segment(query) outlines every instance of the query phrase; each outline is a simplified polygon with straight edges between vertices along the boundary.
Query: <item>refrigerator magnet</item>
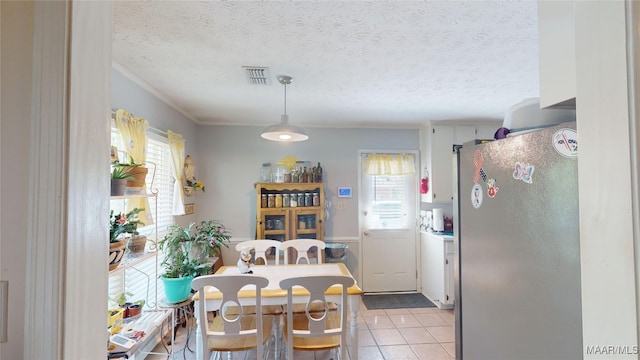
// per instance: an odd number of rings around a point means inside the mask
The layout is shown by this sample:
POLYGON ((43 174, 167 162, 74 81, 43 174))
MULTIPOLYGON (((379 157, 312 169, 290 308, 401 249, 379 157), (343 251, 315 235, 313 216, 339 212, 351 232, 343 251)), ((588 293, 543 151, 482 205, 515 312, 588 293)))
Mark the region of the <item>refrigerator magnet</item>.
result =
POLYGON ((563 128, 558 130, 554 133, 552 137, 554 149, 562 156, 570 158, 577 157, 578 153, 578 143, 577 134, 576 130, 567 128, 563 128))
POLYGON ((481 185, 477 183, 476 182, 472 188, 471 195, 471 202, 472 206, 476 209, 478 209, 481 207, 483 199, 483 190, 481 185))
POLYGON ((513 178, 517 180, 521 180, 528 184, 532 184, 532 175, 535 169, 533 165, 528 164, 520 162, 516 162, 514 166, 513 178))
MULTIPOLYGON (((491 198, 495 197, 499 189, 496 184, 496 180, 492 178, 488 178, 487 174, 482 167, 483 163, 483 158, 482 154, 480 150, 476 150, 473 159, 473 163, 475 167, 474 178, 473 177, 474 184, 478 185, 479 178, 482 177, 483 182, 487 185, 487 192, 489 197, 491 198)), ((480 203, 478 207, 481 205, 482 199, 480 199, 480 203)), ((472 191, 472 198, 473 196, 473 189, 472 191)))
POLYGON ((486 183, 488 196, 491 198, 495 197, 495 196, 499 190, 499 189, 496 183, 496 180, 492 178, 491 178, 486 181, 486 183))

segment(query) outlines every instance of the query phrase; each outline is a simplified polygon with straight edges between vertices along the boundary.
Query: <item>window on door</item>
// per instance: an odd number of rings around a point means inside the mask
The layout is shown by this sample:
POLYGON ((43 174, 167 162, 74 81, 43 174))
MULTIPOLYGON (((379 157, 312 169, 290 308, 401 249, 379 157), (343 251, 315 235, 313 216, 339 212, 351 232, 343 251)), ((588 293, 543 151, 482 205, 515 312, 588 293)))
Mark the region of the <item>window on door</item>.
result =
POLYGON ((412 227, 415 216, 416 196, 416 179, 414 162, 416 157, 412 154, 375 154, 365 153, 362 160, 363 192, 365 207, 369 214, 367 218, 367 228, 371 230, 380 230, 385 229, 389 230, 406 229, 412 227))

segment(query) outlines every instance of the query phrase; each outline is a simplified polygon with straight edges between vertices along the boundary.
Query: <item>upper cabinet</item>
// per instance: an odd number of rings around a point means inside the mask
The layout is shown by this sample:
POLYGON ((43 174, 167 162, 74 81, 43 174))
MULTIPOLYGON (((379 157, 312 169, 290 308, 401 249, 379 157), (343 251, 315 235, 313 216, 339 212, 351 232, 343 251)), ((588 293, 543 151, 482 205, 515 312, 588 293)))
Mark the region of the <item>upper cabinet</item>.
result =
POLYGON ((427 123, 422 127, 420 132, 421 150, 423 157, 421 162, 422 176, 428 175, 428 181, 429 189, 426 194, 421 194, 421 201, 433 203, 452 202, 455 189, 453 185, 453 164, 452 159, 454 145, 461 145, 474 139, 493 139, 493 135, 500 125, 499 123, 492 124, 472 125, 444 125, 427 123))
POLYGON ((540 107, 575 108, 576 84, 575 35, 574 1, 538 1, 539 53, 540 99, 540 107))

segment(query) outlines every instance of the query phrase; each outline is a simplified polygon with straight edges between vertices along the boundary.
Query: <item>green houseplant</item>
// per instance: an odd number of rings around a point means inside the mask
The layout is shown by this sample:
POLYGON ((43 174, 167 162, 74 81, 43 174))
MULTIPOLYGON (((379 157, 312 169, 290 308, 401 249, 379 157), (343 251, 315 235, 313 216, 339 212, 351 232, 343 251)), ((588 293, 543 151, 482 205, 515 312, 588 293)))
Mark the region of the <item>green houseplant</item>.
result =
POLYGON ((148 170, 143 164, 137 163, 135 162, 133 157, 131 155, 129 158, 129 162, 123 163, 118 162, 113 165, 114 169, 121 169, 127 172, 130 177, 126 183, 127 187, 145 187, 145 180, 148 170))
POLYGON ((109 300, 124 310, 124 314, 123 317, 126 318, 136 316, 140 314, 146 302, 145 300, 129 301, 129 297, 133 296, 133 294, 129 292, 124 292, 114 297, 110 297, 109 300))
POLYGON ((109 271, 116 269, 119 265, 125 252, 125 243, 122 238, 126 234, 136 235, 138 225, 143 225, 145 224, 138 219, 138 213, 144 209, 135 208, 125 214, 121 213, 115 214, 113 210, 110 211, 110 238, 109 243, 110 247, 109 258, 109 271))
POLYGON ((206 220, 200 222, 196 227, 196 234, 195 238, 197 243, 202 244, 207 251, 207 256, 220 256, 222 246, 229 248, 231 233, 219 220, 206 220))
POLYGON ((111 177, 111 196, 120 196, 124 195, 125 190, 127 181, 131 180, 136 181, 135 177, 131 174, 130 169, 121 166, 117 166, 112 168, 111 177))
POLYGON ((170 226, 167 233, 158 243, 158 247, 164 256, 161 264, 163 268, 164 272, 160 277, 164 285, 167 301, 171 303, 177 303, 186 300, 190 295, 191 289, 190 285, 191 281, 194 277, 208 273, 211 267, 202 258, 201 253, 207 254, 207 248, 200 246, 196 239, 195 228, 195 223, 191 223, 187 228, 177 225, 170 226))

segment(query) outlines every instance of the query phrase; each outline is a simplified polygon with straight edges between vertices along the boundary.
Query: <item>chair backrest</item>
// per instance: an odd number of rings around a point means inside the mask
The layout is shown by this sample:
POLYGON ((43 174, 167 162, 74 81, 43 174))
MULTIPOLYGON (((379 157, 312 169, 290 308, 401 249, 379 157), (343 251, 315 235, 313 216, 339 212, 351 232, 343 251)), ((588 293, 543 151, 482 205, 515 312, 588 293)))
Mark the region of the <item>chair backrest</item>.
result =
POLYGON ((347 314, 346 306, 347 300, 347 289, 355 283, 354 279, 349 276, 304 276, 284 279, 280 281, 280 288, 287 291, 287 335, 290 340, 287 343, 288 359, 293 359, 293 337, 300 337, 311 338, 315 337, 340 336, 340 348, 345 350, 347 327, 346 328, 347 314), (297 288, 293 289, 294 286, 300 286, 305 288, 309 293, 309 297, 306 306, 305 314, 307 318, 308 326, 306 329, 294 329, 293 300, 293 295, 294 291, 301 291, 297 288), (327 321, 330 317, 332 318, 338 315, 330 312, 326 297, 325 295, 330 288, 337 285, 339 287, 330 291, 335 294, 340 294, 339 299, 331 299, 332 302, 338 304, 339 316, 339 321, 327 321), (308 311, 312 303, 322 302, 325 311, 320 313, 308 311))
MULTIPOLYGON (((268 285, 268 279, 254 275, 207 275, 197 277, 192 280, 191 287, 198 292, 199 298, 197 312, 197 318, 201 335, 203 348, 201 349, 205 360, 210 358, 209 338, 220 337, 231 338, 256 337, 257 351, 258 359, 261 359, 263 354, 263 336, 261 296, 261 289, 268 285), (221 311, 219 316, 223 322, 223 327, 222 331, 214 331, 210 330, 210 322, 207 313, 205 294, 205 286, 212 286, 218 289, 222 294, 221 310, 229 306, 239 306, 240 310, 238 315, 228 315, 221 311), (246 329, 241 329, 242 307, 238 296, 238 292, 247 285, 254 285, 256 290, 255 307, 255 328, 246 329)), ((208 311, 219 310, 217 309, 211 309, 208 311)))
POLYGON ((267 251, 273 248, 275 255, 275 264, 279 265, 280 255, 279 257, 280 242, 275 240, 265 239, 258 239, 256 240, 250 240, 238 243, 235 248, 237 251, 241 251, 244 248, 249 247, 254 249, 255 259, 256 263, 259 258, 263 259, 265 266, 267 263, 267 251))
POLYGON ((299 264, 303 258, 306 260, 306 263, 310 263, 308 253, 313 247, 317 248, 317 258, 318 264, 322 264, 322 254, 324 249, 326 245, 323 241, 315 239, 296 239, 292 240, 285 241, 280 244, 280 249, 284 251, 284 264, 289 264, 289 249, 292 248, 297 251, 297 258, 294 264, 299 264))

